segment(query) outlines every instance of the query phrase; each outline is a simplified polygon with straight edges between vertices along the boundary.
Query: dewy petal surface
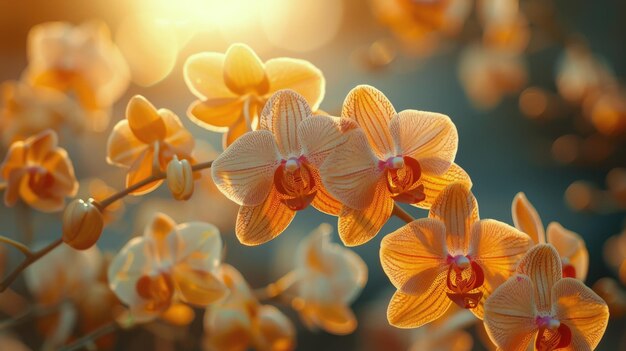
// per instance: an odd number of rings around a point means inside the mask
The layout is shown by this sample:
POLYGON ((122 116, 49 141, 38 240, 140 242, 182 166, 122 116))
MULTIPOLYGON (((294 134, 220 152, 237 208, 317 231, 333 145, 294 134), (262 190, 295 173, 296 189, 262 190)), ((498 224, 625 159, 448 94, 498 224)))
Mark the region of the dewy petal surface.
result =
POLYGON ((528 234, 532 238, 535 243, 545 243, 546 241, 543 224, 538 213, 522 191, 515 196, 512 205, 512 214, 514 225, 520 230, 528 234))
POLYGON ((522 258, 518 264, 517 272, 528 276, 533 281, 535 301, 537 308, 540 312, 551 312, 552 293, 554 284, 562 278, 561 261, 559 256, 554 247, 548 244, 539 244, 528 251, 522 258))
POLYGON ((282 90, 275 93, 267 102, 261 114, 260 123, 261 129, 265 129, 271 131, 275 138, 279 149, 284 158, 299 156, 301 150, 298 132, 298 127, 304 119, 310 117, 312 113, 309 105, 303 97, 291 90, 282 90))
POLYGON ((396 113, 394 107, 384 94, 372 86, 364 85, 359 85, 349 92, 344 102, 342 112, 342 117, 355 119, 359 125, 363 130, 372 149, 378 158, 385 159, 394 151, 393 140, 389 130, 389 122, 396 113))
POLYGON ((425 199, 414 206, 426 209, 430 209, 438 196, 441 192, 444 189, 449 185, 456 182, 464 182, 471 190, 472 182, 469 176, 461 167, 454 163, 453 163, 444 174, 440 175, 428 174, 422 173, 419 181, 424 187, 425 199))
POLYGON ((212 99, 233 98, 237 95, 230 91, 224 82, 224 63, 225 55, 221 53, 211 52, 204 52, 195 54, 189 57, 184 65, 184 76, 186 84, 195 96, 204 100, 212 99))
POLYGON ((440 274, 448 269, 446 262, 447 253, 445 225, 436 219, 424 218, 412 222, 386 236, 381 242, 380 257, 383 270, 397 289, 409 294, 418 295, 424 293, 440 274))
POLYGON ((479 220, 478 207, 477 202, 466 183, 456 182, 446 187, 439 195, 434 202, 429 213, 429 217, 437 219, 445 223, 447 234, 447 244, 450 251, 459 254, 464 253, 468 247, 472 224, 479 220))
POLYGON ((280 164, 280 157, 273 134, 268 131, 253 131, 239 138, 220 155, 212 164, 212 177, 216 185, 224 195, 239 205, 252 206, 261 204, 266 198, 270 191, 273 182, 274 172, 280 164))
POLYGON ((533 291, 534 289, 532 281, 527 276, 521 275, 516 275, 505 282, 488 298, 485 304, 485 311, 484 322, 488 335, 497 345, 500 349, 504 350, 521 351, 526 350, 529 344, 534 338, 537 332, 537 327, 535 323, 536 311, 533 291))
POLYGON ((555 247, 562 259, 566 258, 575 269, 576 273, 576 279, 584 281, 587 275, 589 264, 589 254, 584 241, 581 236, 576 233, 566 229, 556 222, 553 222, 548 225, 547 232, 547 238, 549 243, 555 247))
POLYGON ((255 206, 242 206, 239 210, 236 223, 236 235, 240 242, 246 245, 260 245, 273 239, 284 231, 291 222, 295 215, 295 211, 291 210, 281 199, 274 186, 264 201, 260 204, 255 206))
POLYGON ((458 144, 458 136, 456 128, 448 116, 437 113, 412 110, 404 110, 393 117, 389 124, 390 132, 395 144, 395 154, 412 157, 419 162, 423 173, 428 173, 438 175, 445 173, 453 162, 456 155, 458 144))
POLYGON ((227 87, 233 92, 240 94, 250 93, 263 94, 268 91, 269 83, 263 63, 252 49, 244 44, 234 44, 230 46, 225 55, 224 66, 224 81, 227 87))
POLYGON ((269 80, 270 92, 275 92, 282 89, 291 89, 303 96, 310 105, 313 110, 317 110, 325 94, 325 80, 321 71, 308 61, 290 58, 275 58, 268 60, 265 64, 265 70, 269 80))
POLYGON ((569 327, 572 333, 572 341, 571 348, 574 350, 590 350, 595 349, 603 336, 607 326, 609 314, 608 307, 605 301, 589 288, 579 281, 572 278, 564 278, 553 285, 553 290, 552 301, 557 313, 557 318, 563 323, 569 327))

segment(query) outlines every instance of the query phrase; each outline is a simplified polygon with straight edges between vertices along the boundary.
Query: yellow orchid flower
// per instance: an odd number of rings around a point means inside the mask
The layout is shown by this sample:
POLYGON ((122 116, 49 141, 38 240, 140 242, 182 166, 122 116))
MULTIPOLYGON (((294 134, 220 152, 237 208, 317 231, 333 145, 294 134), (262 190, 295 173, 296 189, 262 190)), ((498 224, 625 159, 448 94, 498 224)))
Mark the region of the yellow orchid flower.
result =
POLYGON ((108 270, 109 285, 118 298, 129 307, 132 315, 138 320, 148 320, 158 317, 179 301, 198 306, 206 306, 224 297, 228 290, 216 275, 221 259, 222 243, 218 229, 210 224, 199 222, 191 222, 178 225, 165 214, 157 213, 146 228, 143 236, 134 238, 123 247, 113 260, 108 270))
POLYGON ((225 53, 207 52, 192 55, 185 63, 184 70, 185 82, 194 95, 199 99, 189 107, 188 114, 192 121, 207 129, 226 133, 223 142, 225 148, 246 132, 257 129, 259 125, 258 116, 269 97, 279 90, 286 89, 294 90, 304 98, 313 110, 317 110, 324 96, 325 90, 325 80, 320 70, 307 61, 289 58, 276 58, 263 62, 250 47, 244 44, 232 44, 225 53))
MULTIPOLYGON (((184 127, 179 119, 172 111, 165 109, 156 109, 144 96, 136 95, 130 99, 126 111, 126 119, 119 121, 115 126, 108 139, 107 146, 107 162, 122 167, 129 168, 125 184, 129 186, 149 177, 155 169, 159 171, 165 171, 169 162, 175 157, 192 160, 191 154, 194 146, 194 140, 192 134, 184 127)), ((136 190, 133 194, 145 194, 157 188, 162 182, 161 180, 149 184, 136 190)))
POLYGON ((290 320, 279 310, 275 307, 270 305, 262 305, 253 295, 244 278, 234 267, 225 264, 221 266, 218 273, 220 278, 229 289, 228 297, 219 302, 207 307, 204 318, 204 329, 206 333, 204 345, 204 349, 208 351, 243 351, 251 348, 260 351, 286 351, 295 349, 295 330, 290 320))
POLYGON ((339 235, 345 245, 352 246, 363 244, 373 238, 391 216, 395 201, 407 203, 423 208, 429 208, 440 191, 455 180, 470 183, 469 176, 460 167, 453 163, 457 150, 458 138, 456 128, 447 116, 436 113, 412 110, 407 110, 397 113, 391 103, 384 94, 371 86, 362 85, 353 89, 347 96, 343 106, 342 117, 356 121, 361 128, 350 134, 346 143, 336 149, 328 158, 321 169, 322 179, 329 192, 344 204, 339 216, 339 235))
POLYGON ((22 141, 17 141, 12 144, 4 160, 0 166, 0 175, 7 182, 4 197, 4 201, 7 206, 14 206, 20 198, 28 205, 42 212, 51 212, 63 210, 65 197, 72 197, 78 192, 78 183, 75 177, 73 166, 66 151, 62 148, 57 146, 57 134, 51 130, 47 130, 22 141))
POLYGON ((549 224, 545 233, 541 217, 522 191, 514 197, 512 205, 512 215, 515 227, 521 231, 527 233, 533 240, 537 244, 542 244, 547 242, 553 245, 561 257, 563 277, 569 277, 578 279, 584 281, 588 272, 589 260, 589 254, 584 242, 583 238, 579 235, 562 227, 559 223, 553 222, 549 224))
POLYGON ((443 190, 431 208, 429 218, 415 220, 385 237, 381 244, 380 256, 383 269, 397 290, 389 304, 387 316, 391 324, 403 328, 415 328, 440 318, 448 309, 453 302, 470 311, 482 319, 484 301, 496 287, 503 283, 514 271, 517 260, 530 248, 531 240, 527 235, 504 223, 494 220, 479 220, 477 202, 465 183, 453 183, 443 190))
POLYGON ((602 338, 608 322, 609 313, 607 305, 599 296, 581 282, 572 278, 562 278, 561 261, 558 252, 550 244, 539 244, 530 250, 519 262, 516 275, 510 278, 496 290, 486 301, 484 321, 487 332, 494 343, 502 350, 523 351, 533 342, 536 350, 548 351, 557 350, 593 350, 602 338))
POLYGON ((273 239, 285 230, 297 212, 305 208, 310 204, 322 212, 337 215, 342 205, 326 191, 320 178, 319 168, 329 153, 346 141, 343 132, 356 128, 352 121, 326 116, 315 116, 305 98, 291 90, 281 90, 273 95, 265 106, 261 115, 260 129, 243 135, 224 151, 212 164, 212 176, 215 183, 225 196, 241 206, 237 217, 236 234, 241 243, 248 245, 258 245, 273 239))

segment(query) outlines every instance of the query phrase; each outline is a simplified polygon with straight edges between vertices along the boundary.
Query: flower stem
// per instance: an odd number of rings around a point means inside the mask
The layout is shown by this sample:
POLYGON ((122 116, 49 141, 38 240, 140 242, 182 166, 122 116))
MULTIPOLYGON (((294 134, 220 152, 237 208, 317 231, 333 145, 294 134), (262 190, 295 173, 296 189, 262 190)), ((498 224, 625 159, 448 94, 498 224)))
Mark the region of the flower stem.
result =
POLYGON ((33 254, 29 248, 25 245, 21 243, 9 238, 4 236, 0 236, 0 242, 5 243, 14 247, 24 254, 24 256, 29 257, 33 255, 33 254))
POLYGON ((4 278, 0 284, 0 292, 5 291, 17 278, 22 271, 42 257, 63 243, 62 239, 59 238, 55 241, 49 244, 43 248, 35 252, 33 252, 25 258, 21 264, 5 278, 4 278))
POLYGON ((68 351, 79 350, 84 347, 85 347, 94 342, 98 339, 114 332, 119 328, 118 324, 114 321, 97 328, 90 333, 78 339, 72 343, 63 347, 58 350, 63 351, 68 351))
POLYGON ((277 297, 290 288, 293 284, 297 282, 297 275, 295 271, 291 271, 286 274, 275 282, 270 284, 265 287, 253 290, 255 297, 259 300, 266 300, 277 297))
POLYGON ((392 214, 393 215, 397 217, 407 223, 410 223, 416 219, 414 218, 404 210, 396 203, 394 203, 392 214))

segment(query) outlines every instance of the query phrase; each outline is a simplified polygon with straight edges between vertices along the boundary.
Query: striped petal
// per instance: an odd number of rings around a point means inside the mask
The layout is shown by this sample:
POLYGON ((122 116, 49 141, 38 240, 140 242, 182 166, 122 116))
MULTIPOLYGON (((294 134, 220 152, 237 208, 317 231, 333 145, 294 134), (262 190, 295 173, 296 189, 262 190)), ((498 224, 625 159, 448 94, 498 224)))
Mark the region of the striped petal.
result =
POLYGON ((547 238, 549 243, 555 247, 562 260, 567 260, 574 268, 576 272, 576 279, 584 281, 587 275, 589 264, 589 254, 584 241, 582 237, 576 233, 566 229, 556 222, 553 222, 548 225, 547 232, 547 238))
POLYGON ((556 282, 562 278, 561 261, 558 253, 553 246, 546 244, 538 244, 527 252, 522 258, 518 264, 517 271, 519 274, 523 274, 529 277, 533 283, 534 287, 534 293, 537 309, 541 312, 551 312, 552 289, 556 282))
POLYGON ((468 247, 472 224, 479 220, 478 207, 477 201, 471 192, 466 183, 456 182, 446 187, 439 195, 434 202, 429 213, 429 217, 437 219, 445 223, 447 234, 447 244, 449 249, 453 252, 457 254, 465 253, 468 247))
POLYGON ((309 105, 303 97, 291 90, 282 90, 275 93, 267 102, 261 113, 260 122, 260 128, 271 131, 276 139, 279 150, 285 158, 300 156, 300 142, 298 132, 298 127, 303 120, 312 115, 311 109, 309 105))
POLYGON ((308 61, 290 58, 276 58, 268 60, 265 64, 265 68, 269 81, 269 86, 270 92, 275 92, 282 89, 289 89, 293 90, 305 98, 313 110, 317 110, 325 94, 325 80, 321 71, 308 61))
POLYGON ((449 185, 455 182, 462 182, 467 184, 468 188, 472 188, 472 182, 468 174, 461 167, 454 163, 453 163, 444 174, 438 175, 423 173, 418 181, 423 185, 424 189, 425 199, 422 201, 415 204, 416 207, 427 209, 430 209, 436 198, 438 197, 439 193, 449 185))
POLYGON ((417 328, 438 319, 448 310, 452 302, 446 294, 446 286, 445 282, 447 272, 443 272, 427 290, 424 294, 416 295, 407 294, 400 291, 396 291, 391 300, 387 310, 387 317, 390 324, 399 328, 417 328))
POLYGON ((260 204, 255 206, 242 206, 239 211, 236 224, 236 234, 239 240, 242 244, 251 246, 263 244, 273 239, 283 232, 291 222, 296 213, 282 202, 276 189, 272 187, 271 191, 264 201, 260 204))
POLYGON ((529 235, 535 243, 545 243, 546 241, 543 224, 538 213, 522 191, 515 196, 512 205, 512 216, 515 227, 529 235))
POLYGON ((339 118, 327 116, 314 116, 311 118, 307 118, 302 121, 298 127, 298 137, 302 146, 302 153, 309 162, 319 168, 330 154, 335 150, 343 145, 347 141, 347 137, 346 133, 358 127, 355 122, 346 118, 339 118))

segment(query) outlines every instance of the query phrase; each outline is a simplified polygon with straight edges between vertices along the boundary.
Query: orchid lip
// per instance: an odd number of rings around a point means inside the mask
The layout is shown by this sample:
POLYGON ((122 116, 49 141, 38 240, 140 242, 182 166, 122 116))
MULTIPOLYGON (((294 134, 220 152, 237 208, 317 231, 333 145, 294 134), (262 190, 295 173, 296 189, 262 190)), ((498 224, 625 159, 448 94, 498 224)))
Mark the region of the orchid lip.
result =
POLYGON ((547 329, 554 330, 559 328, 561 324, 559 320, 551 316, 547 316, 543 317, 537 317, 536 319, 536 323, 539 328, 543 328, 547 329))
POLYGON ((400 169, 404 167, 405 166, 405 162, 403 157, 401 156, 395 156, 387 159, 385 163, 385 167, 391 169, 400 169))
POLYGON ((300 162, 297 160, 299 159, 291 158, 285 161, 285 168, 288 172, 292 173, 298 169, 299 167, 300 169, 300 162))

